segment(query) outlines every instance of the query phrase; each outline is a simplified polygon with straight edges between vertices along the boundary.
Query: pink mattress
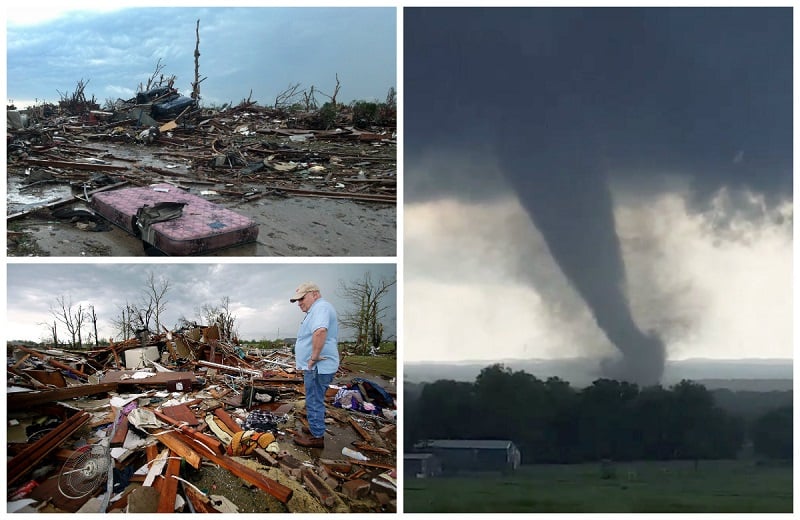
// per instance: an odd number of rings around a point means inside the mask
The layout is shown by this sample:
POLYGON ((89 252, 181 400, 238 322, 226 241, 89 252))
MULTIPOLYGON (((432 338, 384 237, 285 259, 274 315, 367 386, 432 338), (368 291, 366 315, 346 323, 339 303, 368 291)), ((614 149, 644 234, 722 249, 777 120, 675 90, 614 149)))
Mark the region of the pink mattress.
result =
POLYGON ((114 224, 134 235, 141 237, 142 233, 136 223, 136 215, 140 208, 164 202, 184 203, 180 216, 174 219, 152 224, 146 235, 152 239, 150 245, 169 255, 194 255, 255 241, 258 235, 258 225, 249 218, 168 184, 159 184, 146 187, 122 189, 97 193, 92 197, 91 205, 96 212, 114 224))

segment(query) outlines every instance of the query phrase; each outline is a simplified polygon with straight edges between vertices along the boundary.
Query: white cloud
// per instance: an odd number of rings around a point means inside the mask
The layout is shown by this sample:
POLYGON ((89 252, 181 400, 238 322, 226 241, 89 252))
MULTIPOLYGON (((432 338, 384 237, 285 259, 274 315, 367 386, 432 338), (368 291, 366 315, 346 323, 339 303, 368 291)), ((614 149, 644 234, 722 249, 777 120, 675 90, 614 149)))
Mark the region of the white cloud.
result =
MULTIPOLYGON (((613 351, 583 304, 556 267, 540 235, 515 199, 497 199, 493 202, 469 203, 451 200, 405 205, 405 359, 410 361, 558 357, 579 356, 581 346, 594 355, 613 351)), ((791 205, 759 210, 719 215, 725 201, 715 200, 716 212, 700 213, 690 211, 681 193, 664 194, 617 200, 616 215, 628 276, 628 285, 634 316, 644 329, 657 331, 665 338, 670 358, 702 357, 717 358, 768 357, 792 358, 792 246, 791 205)))

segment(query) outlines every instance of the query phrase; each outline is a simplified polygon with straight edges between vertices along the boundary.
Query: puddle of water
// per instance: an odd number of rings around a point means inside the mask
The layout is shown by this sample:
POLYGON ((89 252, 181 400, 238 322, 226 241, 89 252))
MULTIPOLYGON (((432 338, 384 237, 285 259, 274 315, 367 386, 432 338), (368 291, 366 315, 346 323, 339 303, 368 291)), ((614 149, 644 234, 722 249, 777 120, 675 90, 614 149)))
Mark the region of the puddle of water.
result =
POLYGON ((72 195, 72 190, 70 186, 56 184, 48 185, 40 185, 25 189, 22 188, 28 183, 25 179, 9 179, 7 186, 7 214, 11 214, 36 208, 72 195))

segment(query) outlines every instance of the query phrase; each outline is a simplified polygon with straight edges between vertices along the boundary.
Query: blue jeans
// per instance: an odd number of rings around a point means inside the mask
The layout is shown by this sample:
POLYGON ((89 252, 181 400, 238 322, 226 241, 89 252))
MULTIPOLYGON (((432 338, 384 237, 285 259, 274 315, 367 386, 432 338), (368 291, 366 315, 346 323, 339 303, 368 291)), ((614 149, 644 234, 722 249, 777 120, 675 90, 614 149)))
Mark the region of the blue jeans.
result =
POLYGON ((325 404, 324 402, 326 391, 333 379, 335 374, 319 374, 316 369, 312 370, 304 370, 304 380, 307 417, 311 434, 315 437, 323 437, 325 432, 325 404))

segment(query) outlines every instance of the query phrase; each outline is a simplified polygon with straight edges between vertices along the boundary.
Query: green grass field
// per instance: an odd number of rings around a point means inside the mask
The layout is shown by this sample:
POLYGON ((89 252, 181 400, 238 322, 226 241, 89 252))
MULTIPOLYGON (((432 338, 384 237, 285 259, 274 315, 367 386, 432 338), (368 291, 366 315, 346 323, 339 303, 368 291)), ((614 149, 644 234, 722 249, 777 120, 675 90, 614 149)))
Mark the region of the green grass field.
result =
POLYGON ((352 375, 357 376, 359 371, 368 374, 373 374, 380 375, 388 379, 396 377, 397 371, 397 361, 396 357, 382 356, 359 356, 351 355, 346 357, 342 363, 343 366, 356 372, 352 375))
POLYGON ((513 475, 493 474, 422 479, 405 478, 403 512, 471 512, 478 513, 501 512, 626 512, 631 513, 654 512, 752 513, 759 512, 792 512, 792 468, 788 466, 758 466, 752 461, 701 461, 695 470, 693 462, 648 462, 616 463, 614 478, 601 478, 600 464, 524 466, 513 475))

